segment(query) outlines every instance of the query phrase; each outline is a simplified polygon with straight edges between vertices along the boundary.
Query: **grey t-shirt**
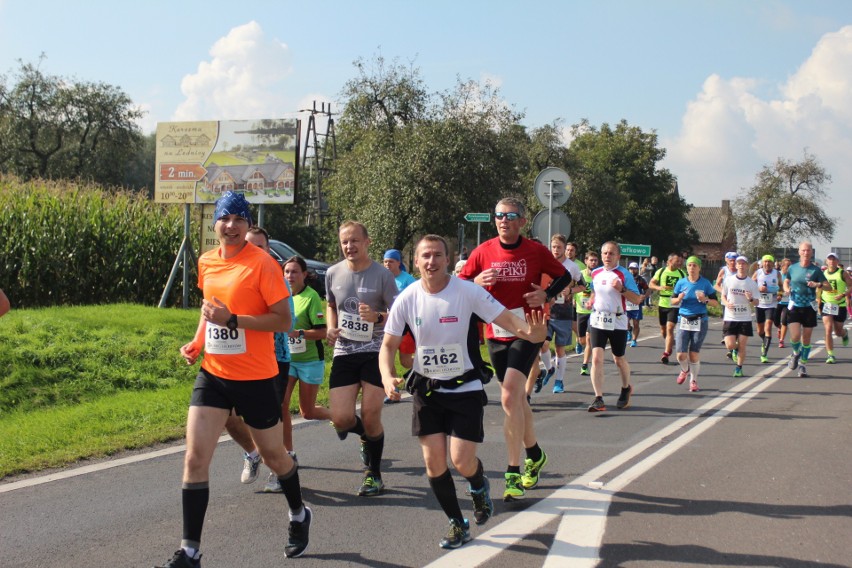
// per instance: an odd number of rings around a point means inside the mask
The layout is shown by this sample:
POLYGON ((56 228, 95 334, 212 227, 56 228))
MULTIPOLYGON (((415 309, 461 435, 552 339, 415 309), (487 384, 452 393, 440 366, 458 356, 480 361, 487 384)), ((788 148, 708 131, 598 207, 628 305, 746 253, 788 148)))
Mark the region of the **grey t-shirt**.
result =
POLYGON ((359 272, 353 272, 345 260, 330 267, 326 274, 326 290, 328 303, 336 305, 338 320, 338 326, 343 331, 335 342, 334 356, 356 353, 379 352, 382 343, 384 331, 383 324, 372 324, 372 333, 369 340, 362 341, 350 339, 343 336, 348 330, 357 333, 367 322, 360 322, 358 307, 361 302, 369 305, 374 311, 387 312, 398 292, 393 274, 381 265, 373 261, 367 268, 359 272))

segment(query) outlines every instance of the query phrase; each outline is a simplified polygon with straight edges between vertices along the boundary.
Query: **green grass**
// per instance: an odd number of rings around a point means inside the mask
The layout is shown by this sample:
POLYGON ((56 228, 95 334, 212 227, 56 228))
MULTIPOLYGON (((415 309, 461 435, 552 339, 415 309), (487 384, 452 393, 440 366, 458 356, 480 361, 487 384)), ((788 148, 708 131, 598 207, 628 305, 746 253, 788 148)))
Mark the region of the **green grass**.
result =
MULTIPOLYGON (((142 447, 183 437, 189 396, 198 366, 188 367, 177 351, 195 332, 199 315, 198 310, 161 309, 129 304, 116 305, 13 310, 0 320, 0 479, 9 475, 65 465, 81 459, 107 456, 123 450, 142 447)), ((327 380, 318 394, 318 404, 328 403, 327 380)), ((291 412, 298 412, 298 393, 296 389, 291 400, 291 412)))

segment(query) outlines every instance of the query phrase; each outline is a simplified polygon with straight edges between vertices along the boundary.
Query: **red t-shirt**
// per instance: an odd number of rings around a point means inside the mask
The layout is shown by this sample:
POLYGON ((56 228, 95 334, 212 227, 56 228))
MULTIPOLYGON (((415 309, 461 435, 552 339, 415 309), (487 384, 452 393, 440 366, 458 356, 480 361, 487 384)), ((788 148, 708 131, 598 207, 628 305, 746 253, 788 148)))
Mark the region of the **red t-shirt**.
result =
MULTIPOLYGON (((552 253, 544 246, 534 241, 521 237, 517 244, 508 246, 502 244, 498 238, 490 239, 474 249, 459 275, 462 279, 471 280, 484 271, 495 267, 498 271, 497 281, 494 285, 485 287, 503 306, 510 310, 522 307, 526 313, 530 311, 523 295, 534 290, 532 284, 540 285, 545 274, 554 279, 561 277, 566 273, 565 267, 553 257, 552 253)), ((486 330, 486 338, 509 341, 513 338, 495 338, 491 323, 486 330)))

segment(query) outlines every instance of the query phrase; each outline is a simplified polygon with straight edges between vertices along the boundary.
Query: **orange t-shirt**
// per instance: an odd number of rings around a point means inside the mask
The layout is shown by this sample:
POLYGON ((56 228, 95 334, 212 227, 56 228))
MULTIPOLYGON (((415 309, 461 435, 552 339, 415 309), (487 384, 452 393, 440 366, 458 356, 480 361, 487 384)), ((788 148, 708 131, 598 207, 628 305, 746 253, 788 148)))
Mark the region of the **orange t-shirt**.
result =
MULTIPOLYGON (((199 274, 198 285, 205 299, 212 302, 214 296, 226 304, 230 312, 239 315, 260 315, 269 313, 269 306, 287 298, 289 293, 284 281, 281 268, 268 253, 249 243, 234 258, 222 259, 218 248, 207 252, 199 258, 199 274)), ((271 378, 278 374, 278 367, 275 355, 273 332, 239 329, 241 335, 236 342, 245 348, 238 347, 233 353, 210 353, 208 343, 202 363, 204 369, 219 377, 234 380, 255 380, 271 378)), ((227 328, 219 328, 208 323, 205 332, 205 339, 209 342, 211 338, 227 332, 227 328)))

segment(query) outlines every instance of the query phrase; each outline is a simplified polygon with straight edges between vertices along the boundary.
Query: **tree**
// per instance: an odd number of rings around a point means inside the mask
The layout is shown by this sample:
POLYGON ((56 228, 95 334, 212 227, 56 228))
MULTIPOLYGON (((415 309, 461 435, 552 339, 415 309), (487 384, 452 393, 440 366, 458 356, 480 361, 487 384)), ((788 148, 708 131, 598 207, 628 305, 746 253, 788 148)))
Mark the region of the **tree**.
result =
POLYGON ((125 178, 125 164, 143 145, 143 139, 135 121, 142 116, 142 111, 132 105, 130 98, 119 88, 102 83, 85 82, 44 74, 38 65, 20 62, 20 66, 12 84, 8 84, 5 76, 0 79, 0 169, 27 179, 38 177, 54 179, 63 178, 87 180, 108 185, 121 185, 125 178))
POLYGON ((623 120, 613 128, 605 122, 598 130, 585 120, 572 127, 572 141, 568 149, 568 165, 566 169, 572 177, 574 192, 567 205, 571 214, 573 239, 585 246, 597 250, 607 239, 624 243, 649 244, 656 255, 688 250, 698 237, 687 217, 690 207, 675 189, 675 178, 670 171, 656 166, 665 156, 665 149, 659 147, 656 132, 647 133, 623 120))
POLYGON ((490 85, 460 81, 453 90, 439 94, 428 94, 416 68, 396 63, 388 64, 380 57, 371 65, 356 60, 358 76, 347 83, 343 91, 345 103, 338 131, 338 154, 334 173, 325 183, 334 224, 349 217, 364 222, 378 248, 403 248, 424 233, 455 235, 457 225, 466 211, 490 210, 498 196, 520 191, 520 176, 526 173, 518 145, 527 143, 528 139, 519 123, 520 115, 509 109, 490 85))
POLYGON ((756 182, 745 195, 734 201, 734 215, 739 241, 744 251, 759 254, 781 246, 795 246, 801 240, 817 237, 827 241, 833 237, 836 220, 828 216, 822 207, 827 195, 825 187, 831 183, 831 178, 813 155, 805 151, 803 160, 797 163, 781 158, 777 159, 774 166, 765 165, 756 176, 756 182))

